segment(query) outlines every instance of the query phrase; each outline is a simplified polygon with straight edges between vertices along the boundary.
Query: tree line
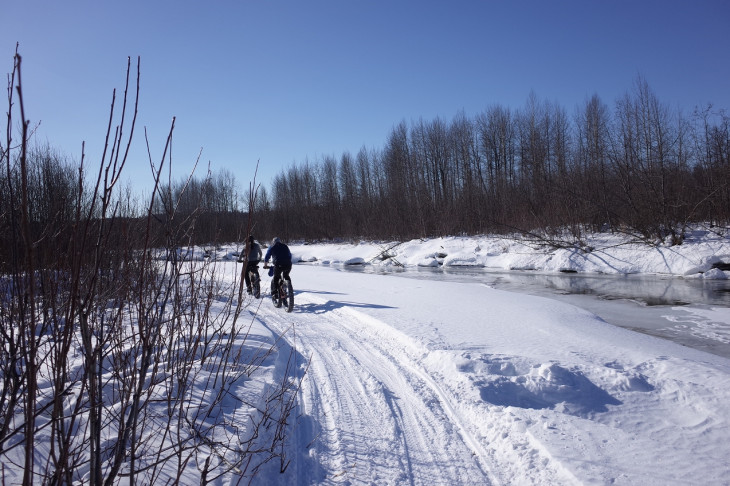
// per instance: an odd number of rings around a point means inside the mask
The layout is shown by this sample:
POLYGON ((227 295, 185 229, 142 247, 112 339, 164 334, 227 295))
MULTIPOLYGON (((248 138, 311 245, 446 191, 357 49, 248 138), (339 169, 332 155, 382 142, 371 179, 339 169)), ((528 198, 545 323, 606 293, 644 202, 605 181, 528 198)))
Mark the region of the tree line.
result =
MULTIPOLYGON (((448 122, 440 118, 397 123, 391 130, 382 149, 371 148, 294 165, 275 175, 269 189, 251 180, 243 192, 233 172, 225 170, 160 183, 149 209, 127 185, 116 190, 116 225, 111 229, 126 235, 148 210, 154 215, 150 223, 154 240, 165 246, 243 241, 248 230, 264 241, 275 235, 288 239, 370 238, 399 239, 455 234, 531 232, 560 241, 556 235, 575 243, 592 231, 623 231, 648 242, 681 243, 686 226, 697 221, 723 227, 730 219, 730 114, 708 106, 687 116, 662 104, 644 79, 638 78, 632 89, 610 107, 595 94, 569 115, 563 107, 530 94, 523 108, 513 109, 495 103, 471 119, 461 112, 448 122)), ((68 239, 62 236, 73 222, 75 203, 90 204, 91 198, 79 184, 80 167, 47 145, 29 149, 27 179, 30 224, 32 228, 55 228, 37 236, 38 256, 52 261, 68 239)), ((13 227, 10 188, 20 186, 18 163, 10 164, 2 176, 9 182, 0 186, 0 228, 13 227)), ((10 249, 10 231, 0 231, 0 242, 6 254, 10 249)))
POLYGON ((271 194, 257 209, 259 213, 270 211, 271 230, 289 239, 370 238, 408 238, 455 234, 534 232, 549 236, 566 235, 574 242, 594 231, 623 231, 649 242, 681 243, 686 226, 694 221, 726 226, 730 218, 730 116, 723 110, 697 109, 688 117, 662 103, 643 78, 637 78, 632 89, 614 103, 612 109, 595 94, 570 115, 563 107, 530 94, 523 108, 512 109, 495 103, 472 119, 460 112, 449 122, 438 118, 394 125, 381 149, 362 149, 355 155, 327 156, 315 163, 307 162, 282 170, 272 181, 271 194))
MULTIPOLYGON (((89 216, 88 224, 92 227, 101 220, 100 207, 95 205, 94 185, 90 185, 84 168, 47 144, 30 146, 25 156, 25 168, 22 172, 18 153, 0 153, 5 161, 0 182, 0 269, 23 257, 27 248, 23 245, 17 246, 17 235, 14 230, 18 228, 21 205, 21 186, 26 188, 26 213, 36 258, 41 265, 54 264, 60 255, 70 251, 71 231, 78 222, 79 213, 89 216)), ((224 169, 201 177, 193 176, 158 184, 151 205, 144 201, 131 186, 117 183, 109 196, 114 218, 109 228, 111 238, 141 247, 145 242, 135 240, 136 236, 146 234, 149 223, 150 242, 159 247, 173 247, 190 244, 208 244, 243 241, 248 223, 247 199, 242 197, 235 175, 224 169)))
MULTIPOLYGON (((625 232, 649 242, 681 243, 686 226, 697 221, 723 227, 730 220, 730 115, 708 106, 687 116, 662 104, 644 79, 638 78, 633 88, 610 107, 595 94, 569 115, 564 108, 530 94, 523 108, 513 109, 495 103, 471 119, 461 112, 448 122, 440 118, 395 124, 381 149, 371 148, 294 165, 275 175, 269 189, 251 180, 244 192, 234 174, 227 169, 160 183, 151 206, 144 205, 130 186, 121 186, 116 193, 114 232, 125 238, 150 210, 152 240, 165 247, 242 241, 249 230, 263 241, 277 234, 287 240, 349 238, 404 239, 452 234, 531 232, 560 241, 578 242, 588 233, 598 231, 625 232)), ((27 156, 28 215, 34 231, 38 257, 52 261, 68 239, 64 233, 73 225, 76 204, 89 205, 93 198, 79 182, 80 167, 47 145, 31 148, 27 156)), ((0 189, 0 221, 3 262, 9 262, 12 196, 10 189, 21 185, 17 162, 7 166, 0 189)))

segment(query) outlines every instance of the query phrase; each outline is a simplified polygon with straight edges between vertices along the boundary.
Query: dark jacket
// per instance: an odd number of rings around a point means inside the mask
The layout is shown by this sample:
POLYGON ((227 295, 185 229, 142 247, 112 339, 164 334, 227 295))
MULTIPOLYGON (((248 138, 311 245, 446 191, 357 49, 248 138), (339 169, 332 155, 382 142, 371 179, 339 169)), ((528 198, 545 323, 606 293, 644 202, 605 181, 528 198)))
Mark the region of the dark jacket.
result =
POLYGON ((267 264, 270 258, 275 265, 286 265, 292 263, 292 256, 290 251, 287 245, 283 243, 279 242, 268 248, 264 260, 267 264))

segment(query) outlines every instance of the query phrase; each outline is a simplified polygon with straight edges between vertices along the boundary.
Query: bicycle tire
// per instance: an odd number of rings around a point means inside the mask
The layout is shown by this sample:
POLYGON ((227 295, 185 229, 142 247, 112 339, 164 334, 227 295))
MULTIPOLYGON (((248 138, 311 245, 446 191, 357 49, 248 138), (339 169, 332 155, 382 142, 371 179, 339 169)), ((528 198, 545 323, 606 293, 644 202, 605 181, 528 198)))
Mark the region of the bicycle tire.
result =
POLYGON ((275 288, 272 284, 271 293, 272 301, 275 307, 278 308, 282 306, 282 303, 280 297, 280 288, 275 288))
POLYGON ((284 306, 282 307, 288 308, 288 300, 287 289, 286 284, 284 279, 282 278, 279 283, 279 306, 284 306))
POLYGON ((284 285, 287 297, 286 302, 287 305, 286 310, 288 312, 292 312, 294 304, 294 295, 293 288, 290 278, 284 285))

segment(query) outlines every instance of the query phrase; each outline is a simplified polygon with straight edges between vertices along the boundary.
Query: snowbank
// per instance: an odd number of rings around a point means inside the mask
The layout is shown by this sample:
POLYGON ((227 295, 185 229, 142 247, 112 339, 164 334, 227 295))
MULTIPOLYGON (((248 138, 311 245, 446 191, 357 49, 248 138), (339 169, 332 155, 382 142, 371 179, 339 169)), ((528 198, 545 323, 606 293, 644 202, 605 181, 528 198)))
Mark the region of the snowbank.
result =
POLYGON ((327 265, 356 263, 383 266, 430 267, 468 266, 507 270, 533 270, 545 272, 567 272, 609 274, 665 274, 687 277, 727 279, 730 273, 715 267, 726 268, 730 261, 730 238, 705 230, 697 230, 690 233, 683 244, 677 246, 655 245, 631 242, 624 235, 600 234, 589 236, 581 248, 554 248, 518 237, 513 238, 492 236, 450 237, 413 240, 406 242, 319 243, 315 245, 293 243, 289 245, 296 261, 327 265))

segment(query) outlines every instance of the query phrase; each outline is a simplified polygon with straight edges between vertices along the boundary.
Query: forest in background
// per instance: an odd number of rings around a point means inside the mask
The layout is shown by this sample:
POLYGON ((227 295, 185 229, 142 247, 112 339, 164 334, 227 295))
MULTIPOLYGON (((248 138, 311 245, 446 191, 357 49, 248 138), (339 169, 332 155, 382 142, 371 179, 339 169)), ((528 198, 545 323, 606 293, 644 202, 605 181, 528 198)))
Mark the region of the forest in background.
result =
MULTIPOLYGON (((133 187, 116 184, 107 204, 115 208, 109 230, 116 240, 129 241, 135 235, 149 235, 145 245, 172 248, 188 244, 208 244, 242 241, 250 230, 262 242, 278 235, 286 240, 372 239, 405 239, 447 235, 493 233, 499 234, 530 233, 556 245, 580 245, 585 234, 598 231, 622 232, 649 243, 681 244, 686 225, 698 222, 725 227, 730 220, 730 115, 723 109, 697 108, 688 116, 661 103, 644 79, 638 77, 631 89, 611 107, 595 95, 569 115, 565 108, 530 94, 523 108, 513 109, 495 103, 471 119, 461 111, 449 122, 439 118, 394 124, 382 148, 362 148, 354 155, 349 152, 289 166, 276 175, 268 188, 254 180, 243 191, 235 173, 225 170, 158 183, 153 201, 141 201, 133 187)), ((53 261, 66 247, 69 231, 78 221, 79 208, 91 208, 94 196, 80 166, 49 146, 30 145, 26 158, 26 178, 31 236, 37 247, 37 256, 53 261)), ((10 261, 18 210, 21 181, 18 161, 6 153, 0 189, 0 240, 5 264, 10 261)))
POLYGON ((648 242, 681 243, 686 226, 694 221, 726 226, 730 216, 730 118, 725 111, 708 106, 687 116, 662 103, 643 78, 637 78, 632 89, 610 107, 595 94, 570 116, 565 108, 530 94, 523 108, 513 109, 496 104, 471 119, 461 112, 448 122, 440 118, 399 123, 392 128, 382 149, 362 149, 355 155, 328 156, 317 162, 296 165, 282 171, 273 181, 270 200, 265 193, 256 207, 256 213, 273 212, 274 231, 289 239, 374 238, 397 239, 462 234, 527 232, 578 243, 587 232, 621 231, 648 242))

